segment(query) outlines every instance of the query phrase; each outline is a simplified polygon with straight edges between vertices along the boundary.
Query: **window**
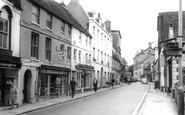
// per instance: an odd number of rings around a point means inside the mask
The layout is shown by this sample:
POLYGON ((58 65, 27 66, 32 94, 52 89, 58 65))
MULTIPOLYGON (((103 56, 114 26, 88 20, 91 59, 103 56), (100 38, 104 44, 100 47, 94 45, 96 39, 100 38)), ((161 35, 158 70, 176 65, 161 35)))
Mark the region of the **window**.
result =
POLYGON ((64 33, 65 33, 65 23, 61 21, 61 32, 64 33))
POLYGON ((77 54, 77 50, 75 49, 74 49, 74 61, 76 61, 77 56, 76 52, 77 54))
POLYGON ((106 53, 104 53, 104 60, 106 64, 106 53))
POLYGON ((85 58, 87 61, 88 57, 88 53, 87 52, 85 58))
POLYGON ((103 42, 103 33, 101 33, 101 42, 103 42))
POLYGON ((106 36, 104 36, 104 41, 106 44, 106 36))
POLYGON ((95 37, 95 26, 93 26, 93 37, 95 37))
POLYGON ((82 34, 83 33, 79 32, 79 42, 81 42, 82 38, 82 34))
POLYGON ((51 61, 51 39, 50 38, 46 38, 45 51, 45 58, 50 61, 51 61))
POLYGON ((99 50, 97 50, 97 60, 99 63, 99 50))
POLYGON ((79 62, 81 62, 81 51, 79 51, 79 62))
POLYGON ((71 36, 72 27, 68 25, 68 35, 71 36))
POLYGON ((52 17, 48 12, 47 14, 46 27, 50 29, 51 31, 52 29, 52 17))
POLYGON ((99 30, 97 30, 97 37, 99 37, 99 30))
POLYGON ((0 48, 4 49, 8 49, 9 42, 8 39, 8 20, 4 19, 0 17, 0 48))
POLYGON ((89 46, 93 45, 92 44, 92 40, 93 39, 89 38, 89 46))
POLYGON ((32 7, 32 21, 36 23, 37 24, 39 24, 39 9, 37 7, 33 6, 32 7))
POLYGON ((93 58, 95 58, 95 48, 93 48, 93 58))
POLYGON ((62 52, 62 54, 63 54, 61 58, 64 59, 65 57, 64 53, 65 55, 65 48, 64 44, 60 44, 60 52, 62 52))
POLYGON ((39 35, 35 33, 32 32, 31 39, 31 57, 36 57, 34 58, 38 59, 38 55, 39 41, 39 35))
POLYGON ((86 36, 86 47, 88 44, 88 36, 86 36))
POLYGON ((89 54, 89 58, 91 61, 91 54, 89 54))
POLYGON ((71 60, 71 47, 67 47, 67 59, 70 60, 71 60))

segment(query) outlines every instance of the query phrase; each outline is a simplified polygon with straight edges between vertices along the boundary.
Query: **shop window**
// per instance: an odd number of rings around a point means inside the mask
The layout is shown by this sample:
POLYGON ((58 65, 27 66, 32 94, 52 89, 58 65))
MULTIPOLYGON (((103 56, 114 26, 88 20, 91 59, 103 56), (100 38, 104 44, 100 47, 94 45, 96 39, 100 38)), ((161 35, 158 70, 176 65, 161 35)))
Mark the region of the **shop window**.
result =
POLYGON ((81 74, 79 73, 77 73, 77 88, 81 88, 81 79, 80 78, 81 74))
POLYGON ((36 57, 34 58, 38 59, 38 53, 39 49, 38 51, 39 47, 39 35, 33 32, 32 31, 31 40, 31 57, 36 57))
POLYGON ((40 96, 46 96, 48 91, 48 76, 47 75, 43 76, 45 75, 41 76, 40 81, 40 96))

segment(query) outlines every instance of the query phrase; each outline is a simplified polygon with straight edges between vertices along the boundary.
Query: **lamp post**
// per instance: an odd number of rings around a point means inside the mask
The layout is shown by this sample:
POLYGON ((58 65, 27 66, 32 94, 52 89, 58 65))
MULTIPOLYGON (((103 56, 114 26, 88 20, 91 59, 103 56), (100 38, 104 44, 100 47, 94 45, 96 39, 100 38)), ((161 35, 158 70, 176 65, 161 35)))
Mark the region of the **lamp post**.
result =
POLYGON ((179 81, 178 96, 179 99, 178 104, 178 115, 184 115, 184 95, 183 84, 182 69, 182 38, 183 32, 182 28, 183 30, 182 26, 183 28, 182 17, 182 0, 179 0, 179 5, 178 20, 178 38, 179 36, 178 41, 179 39, 178 44, 180 50, 179 51, 180 58, 179 56, 179 79, 178 83, 179 81))

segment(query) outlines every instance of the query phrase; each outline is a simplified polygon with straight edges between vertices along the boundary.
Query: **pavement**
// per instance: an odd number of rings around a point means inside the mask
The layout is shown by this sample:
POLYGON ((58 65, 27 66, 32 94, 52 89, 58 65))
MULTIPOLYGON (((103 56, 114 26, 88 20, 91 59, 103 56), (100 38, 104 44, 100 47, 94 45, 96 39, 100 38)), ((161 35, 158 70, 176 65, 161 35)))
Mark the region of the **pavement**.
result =
MULTIPOLYGON (((162 92, 159 90, 154 90, 154 85, 153 83, 149 83, 148 86, 148 88, 143 96, 143 97, 140 102, 136 108, 134 113, 132 114, 135 115, 177 115, 177 107, 175 103, 175 100, 171 98, 171 96, 164 92, 162 92)), ((39 110, 45 108, 50 107, 61 104, 69 102, 86 97, 107 91, 112 89, 112 87, 108 87, 106 88, 102 88, 97 91, 98 92, 90 91, 77 94, 76 94, 74 98, 72 98, 69 96, 56 98, 45 101, 39 102, 32 104, 25 104, 21 106, 18 108, 16 108, 9 110, 10 107, 0 107, 0 115, 25 115, 25 114, 30 112, 39 110)), ((122 85, 117 85, 113 88, 119 88, 119 87, 127 85, 128 84, 120 84, 122 85)))
POLYGON ((149 89, 147 94, 143 102, 143 104, 138 115, 178 115, 177 105, 176 105, 175 101, 170 95, 165 92, 163 92, 157 89, 156 91, 154 88, 154 83, 149 83, 150 88, 149 89))
POLYGON ((18 108, 14 108, 10 110, 10 106, 4 107, 0 107, 0 115, 25 115, 25 114, 30 112, 35 111, 49 107, 50 107, 61 104, 73 101, 79 99, 84 98, 89 96, 94 95, 110 90, 121 87, 121 86, 125 86, 127 84, 121 84, 119 85, 115 85, 114 88, 110 87, 102 88, 97 90, 97 92, 91 91, 89 91, 81 93, 75 95, 74 98, 71 98, 71 96, 68 96, 56 98, 45 101, 33 103, 34 104, 26 104, 22 105, 18 108))

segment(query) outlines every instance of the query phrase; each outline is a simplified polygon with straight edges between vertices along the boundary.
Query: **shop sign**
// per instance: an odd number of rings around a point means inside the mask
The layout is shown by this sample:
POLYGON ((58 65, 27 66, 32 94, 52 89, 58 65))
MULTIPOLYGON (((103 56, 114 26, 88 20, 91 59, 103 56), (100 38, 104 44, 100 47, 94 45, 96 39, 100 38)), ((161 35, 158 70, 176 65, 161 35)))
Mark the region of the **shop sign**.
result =
POLYGON ((12 68, 16 68, 16 64, 8 63, 0 63, 0 67, 5 67, 12 68))
POLYGON ((65 55, 65 51, 58 51, 58 55, 60 59, 64 59, 65 55))

